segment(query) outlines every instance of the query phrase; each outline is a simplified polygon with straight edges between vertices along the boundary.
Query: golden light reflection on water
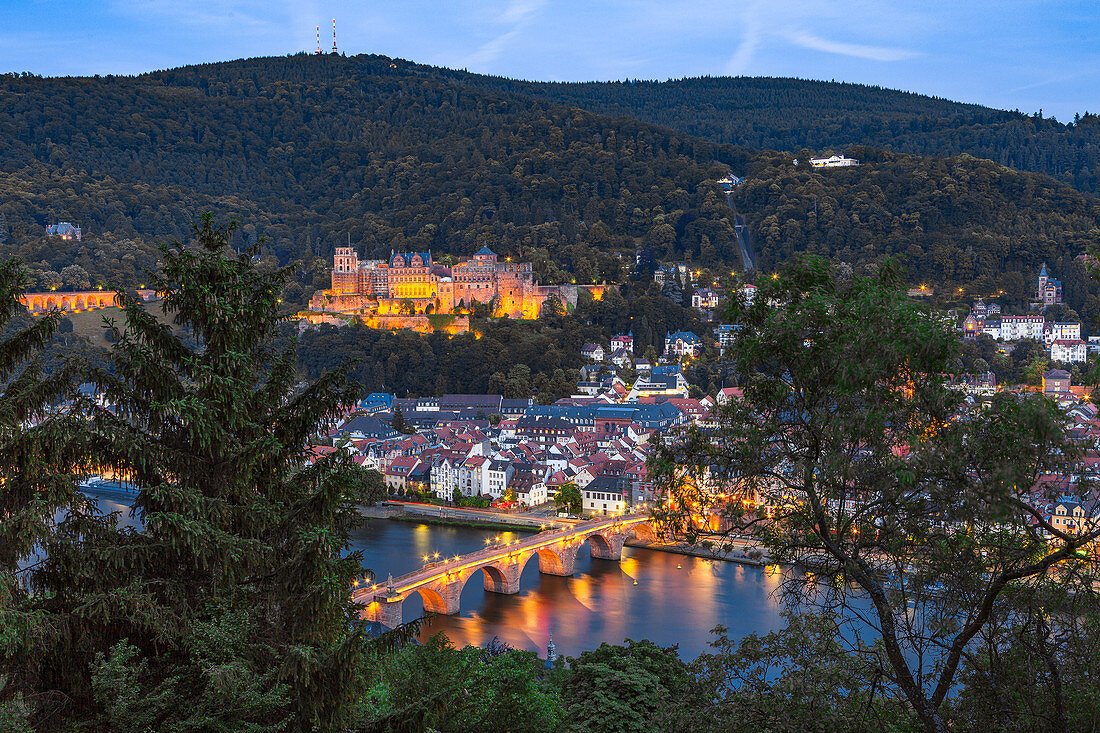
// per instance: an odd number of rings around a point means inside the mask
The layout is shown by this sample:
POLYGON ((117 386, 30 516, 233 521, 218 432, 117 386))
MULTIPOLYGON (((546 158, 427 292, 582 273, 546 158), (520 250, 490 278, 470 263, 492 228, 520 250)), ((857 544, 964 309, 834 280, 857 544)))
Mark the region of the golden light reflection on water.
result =
POLYGON ((544 652, 551 631, 560 653, 573 655, 604 642, 620 643, 626 638, 649 638, 662 645, 678 644, 683 655, 690 658, 707 649, 711 628, 719 624, 729 627, 733 636, 776 629, 782 624, 777 605, 770 593, 779 585, 779 574, 760 568, 627 547, 620 562, 589 559, 587 547, 581 547, 577 560, 577 572, 572 578, 539 574, 536 561, 524 569, 519 594, 510 596, 485 592, 475 577, 462 594, 460 616, 438 617, 424 637, 443 630, 456 645, 483 644, 495 636, 511 646, 544 652))
MULTIPOLYGON (((579 547, 574 577, 541 575, 537 556, 531 557, 522 570, 519 594, 503 595, 484 591, 482 572, 473 573, 462 590, 459 616, 437 616, 422 637, 444 630, 455 645, 483 645, 495 636, 511 646, 544 652, 551 631, 560 654, 575 656, 582 650, 598 647, 601 642, 620 643, 626 638, 649 639, 663 645, 679 644, 683 657, 690 658, 708 649, 709 630, 719 623, 728 627, 732 637, 778 629, 783 623, 771 593, 780 583, 774 569, 744 566, 634 548, 624 548, 621 562, 590 559, 589 543, 579 547)), ((485 547, 485 539, 507 543, 529 535, 465 528, 433 526, 379 520, 360 531, 352 547, 364 552, 364 563, 384 579, 392 570, 394 577, 421 566, 424 554, 455 555, 485 547)), ((406 599, 402 616, 408 621, 419 615, 423 604, 418 593, 406 599)))

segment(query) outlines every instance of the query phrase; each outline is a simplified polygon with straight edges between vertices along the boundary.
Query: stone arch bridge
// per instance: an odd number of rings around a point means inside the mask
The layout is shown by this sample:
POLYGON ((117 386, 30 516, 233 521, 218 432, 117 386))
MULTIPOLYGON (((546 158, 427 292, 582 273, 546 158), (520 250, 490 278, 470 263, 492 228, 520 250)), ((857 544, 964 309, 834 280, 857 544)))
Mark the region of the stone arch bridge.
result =
POLYGON ((581 522, 566 529, 549 530, 505 545, 495 545, 457 558, 436 562, 387 582, 358 588, 352 594, 352 600, 363 605, 360 617, 392 628, 402 623, 402 603, 415 592, 421 594, 425 611, 449 615, 459 614, 459 600, 467 580, 480 571, 484 574, 484 590, 504 594, 518 594, 520 577, 528 561, 537 555, 540 573, 562 576, 572 576, 578 549, 588 540, 592 557, 619 561, 625 541, 632 538, 645 542, 657 540, 657 533, 648 515, 628 515, 622 517, 581 522))
POLYGON ((116 294, 112 291, 91 291, 51 292, 41 293, 26 293, 20 296, 19 300, 32 314, 43 313, 53 310, 73 312, 116 306, 116 294))

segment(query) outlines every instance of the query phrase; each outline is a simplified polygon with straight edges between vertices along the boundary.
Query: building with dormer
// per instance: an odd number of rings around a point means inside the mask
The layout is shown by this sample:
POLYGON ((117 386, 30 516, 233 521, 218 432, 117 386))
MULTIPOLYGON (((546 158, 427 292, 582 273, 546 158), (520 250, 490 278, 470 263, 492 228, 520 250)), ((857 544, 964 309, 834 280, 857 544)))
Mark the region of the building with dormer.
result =
POLYGON ((624 335, 618 335, 612 338, 610 344, 610 348, 612 352, 623 349, 633 354, 634 350, 634 341, 632 332, 624 335))
POLYGON ((670 355, 695 357, 703 350, 703 343, 699 336, 691 332, 680 331, 672 334, 667 334, 665 338, 665 354, 670 355))
POLYGON ((82 235, 81 228, 74 225, 68 222, 59 222, 61 223, 46 225, 46 236, 50 237, 55 236, 59 237, 63 240, 72 240, 81 241, 82 235))

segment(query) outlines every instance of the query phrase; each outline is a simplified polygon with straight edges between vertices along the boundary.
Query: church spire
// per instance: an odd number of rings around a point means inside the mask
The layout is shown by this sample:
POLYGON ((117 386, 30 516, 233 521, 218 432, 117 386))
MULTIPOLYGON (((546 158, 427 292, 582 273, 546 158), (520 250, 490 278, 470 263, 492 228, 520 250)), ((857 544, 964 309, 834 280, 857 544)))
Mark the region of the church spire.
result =
POLYGON ((556 650, 556 646, 553 641, 551 632, 549 636, 549 640, 547 646, 547 656, 544 668, 548 669, 552 669, 557 658, 556 650))

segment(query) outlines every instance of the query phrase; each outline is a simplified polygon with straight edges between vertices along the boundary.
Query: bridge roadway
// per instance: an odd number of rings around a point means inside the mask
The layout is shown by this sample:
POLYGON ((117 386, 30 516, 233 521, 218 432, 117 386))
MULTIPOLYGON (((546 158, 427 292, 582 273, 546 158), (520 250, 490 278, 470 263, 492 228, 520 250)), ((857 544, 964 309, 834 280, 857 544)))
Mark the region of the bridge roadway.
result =
POLYGON ((420 569, 382 583, 356 588, 351 598, 364 606, 360 617, 392 628, 402 623, 402 602, 413 593, 421 593, 425 611, 448 615, 459 614, 459 600, 466 581, 478 571, 483 571, 485 591, 506 594, 518 594, 520 577, 527 562, 537 554, 541 573, 570 577, 574 571, 577 550, 588 540, 592 557, 620 561, 624 543, 631 538, 652 542, 658 537, 649 515, 635 514, 578 523, 566 529, 552 529, 511 543, 494 545, 465 555, 428 564, 420 569))

